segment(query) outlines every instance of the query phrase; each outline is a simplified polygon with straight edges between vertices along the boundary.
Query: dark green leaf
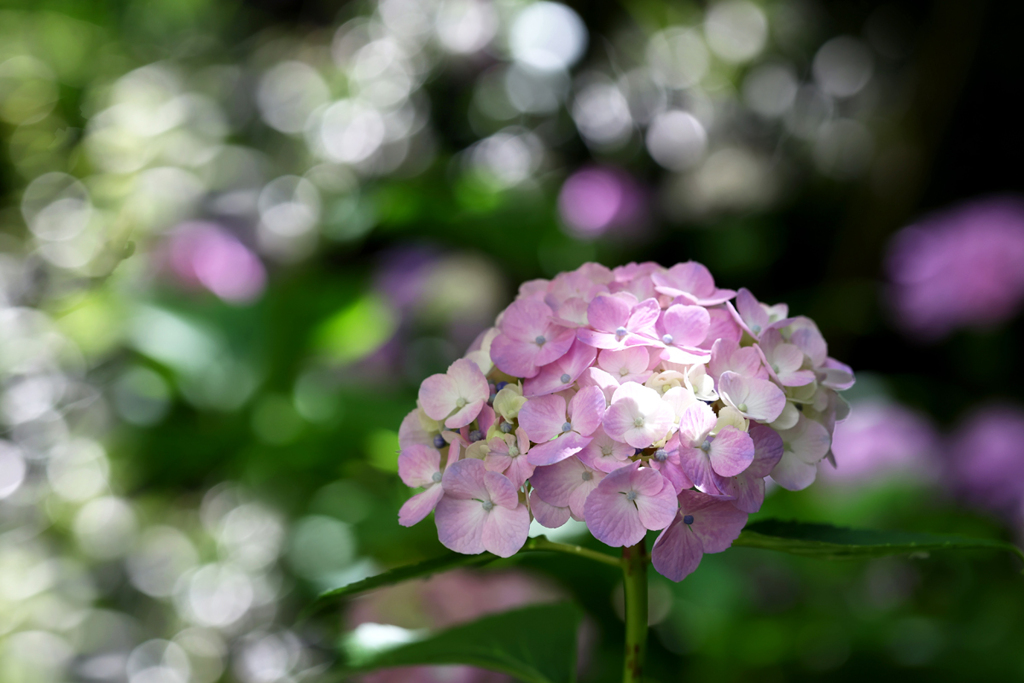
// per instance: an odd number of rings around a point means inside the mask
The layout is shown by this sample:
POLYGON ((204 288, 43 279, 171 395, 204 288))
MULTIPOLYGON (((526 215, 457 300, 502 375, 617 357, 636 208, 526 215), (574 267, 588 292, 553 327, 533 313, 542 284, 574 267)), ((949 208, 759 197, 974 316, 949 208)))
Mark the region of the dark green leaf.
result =
POLYGON ((903 554, 924 553, 936 550, 968 550, 985 549, 1011 552, 1024 559, 1024 552, 1012 544, 993 539, 910 532, 861 530, 842 528, 825 524, 805 523, 775 520, 763 520, 748 525, 732 545, 769 549, 800 555, 833 559, 859 559, 903 554))
POLYGON ((528 683, 567 683, 575 680, 576 656, 576 633, 583 614, 572 602, 532 606, 491 616, 410 642, 390 647, 375 645, 372 638, 368 638, 357 629, 342 641, 343 663, 339 670, 345 675, 393 667, 460 664, 478 667, 508 674, 528 683))
POLYGON ((467 555, 455 553, 448 554, 412 565, 403 566, 320 594, 307 611, 314 611, 332 599, 339 599, 414 579, 422 578, 463 566, 485 564, 499 558, 489 553, 474 555, 467 555))
MULTIPOLYGON (((423 578, 459 567, 489 563, 501 558, 487 552, 476 555, 467 555, 456 553, 451 553, 416 564, 403 566, 320 594, 312 605, 305 610, 304 617, 312 613, 330 601, 352 596, 364 592, 414 579, 423 578)), ((612 556, 575 545, 551 542, 544 536, 538 536, 527 540, 520 552, 560 552, 604 563, 615 568, 619 568, 619 560, 612 556)))

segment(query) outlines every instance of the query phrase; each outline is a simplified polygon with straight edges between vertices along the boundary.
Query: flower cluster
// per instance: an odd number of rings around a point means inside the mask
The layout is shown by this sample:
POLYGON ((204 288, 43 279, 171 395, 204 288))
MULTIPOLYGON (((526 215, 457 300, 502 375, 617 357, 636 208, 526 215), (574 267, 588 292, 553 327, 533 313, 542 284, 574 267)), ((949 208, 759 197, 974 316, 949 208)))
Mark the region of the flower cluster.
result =
POLYGON ((718 289, 706 267, 691 261, 667 269, 653 263, 629 264, 613 270, 591 262, 572 272, 523 284, 516 299, 446 373, 429 376, 421 385, 417 408, 406 417, 400 429, 399 474, 408 486, 425 489, 402 506, 398 521, 409 527, 434 512, 441 543, 456 552, 511 556, 525 543, 532 520, 553 529, 572 519, 585 521, 595 538, 613 547, 639 544, 649 530, 662 531, 651 552, 657 571, 676 582, 695 570, 703 554, 726 550, 764 499, 766 476, 794 491, 813 482, 819 461, 829 456, 834 423, 847 415, 847 405, 837 392, 854 384, 851 369, 828 356, 826 343, 813 321, 805 317, 789 317, 787 305, 762 305, 749 291, 718 289))

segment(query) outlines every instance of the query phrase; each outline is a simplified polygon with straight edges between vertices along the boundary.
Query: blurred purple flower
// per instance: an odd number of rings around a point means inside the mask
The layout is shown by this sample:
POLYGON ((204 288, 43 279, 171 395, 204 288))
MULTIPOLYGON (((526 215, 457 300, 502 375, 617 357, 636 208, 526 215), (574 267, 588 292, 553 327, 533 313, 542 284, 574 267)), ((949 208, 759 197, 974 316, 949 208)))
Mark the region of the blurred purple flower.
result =
POLYGON ((959 327, 997 324, 1013 316, 1024 301, 1024 202, 1014 197, 995 197, 965 204, 927 218, 898 232, 889 244, 886 265, 889 282, 889 300, 898 325, 908 332, 925 339, 938 339, 959 327))
MULTIPOLYGON (((527 605, 559 600, 564 596, 558 589, 545 582, 520 572, 511 571, 488 573, 455 570, 424 580, 409 582, 375 592, 356 600, 346 618, 347 627, 351 629, 363 623, 384 623, 412 629, 419 628, 443 629, 474 620, 489 614, 499 613, 527 605)), ((380 671, 363 677, 364 683, 508 683, 512 679, 506 675, 465 666, 404 668, 380 671)))
POLYGON ((996 513, 1015 523, 1024 522, 1024 410, 1009 406, 990 406, 978 410, 968 417, 950 438, 947 449, 947 474, 952 490, 973 505, 996 513))
POLYGON ((431 246, 406 246, 389 250, 382 255, 374 274, 374 288, 386 296, 398 308, 404 311, 414 308, 421 302, 424 296, 424 290, 432 273, 443 255, 439 249, 431 246))
POLYGON ((646 201, 644 189, 628 174, 622 170, 605 167, 590 167, 579 170, 567 179, 563 185, 558 200, 558 208, 561 217, 571 233, 583 239, 594 239, 607 234, 621 233, 634 236, 646 228, 646 201))
POLYGON ((836 468, 824 463, 818 468, 825 480, 839 484, 860 484, 898 478, 927 482, 933 482, 939 443, 937 432, 929 420, 919 413, 897 404, 869 401, 853 405, 849 417, 836 425, 832 447, 837 463, 836 468))
POLYGON ((181 284, 191 288, 204 288, 225 301, 233 303, 246 303, 259 297, 266 285, 266 272, 262 263, 256 255, 237 238, 218 224, 207 222, 189 222, 180 225, 172 232, 167 245, 167 259, 171 272, 181 284))

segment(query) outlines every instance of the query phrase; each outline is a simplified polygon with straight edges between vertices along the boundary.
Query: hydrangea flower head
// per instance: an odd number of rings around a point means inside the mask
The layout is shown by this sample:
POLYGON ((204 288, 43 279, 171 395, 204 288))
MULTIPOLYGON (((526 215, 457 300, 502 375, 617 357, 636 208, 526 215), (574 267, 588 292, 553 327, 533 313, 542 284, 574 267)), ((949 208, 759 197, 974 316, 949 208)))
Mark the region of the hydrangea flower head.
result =
POLYGON ((553 279, 525 282, 516 299, 462 359, 422 383, 417 408, 401 423, 399 472, 407 485, 422 489, 401 508, 400 523, 415 524, 434 510, 440 541, 455 552, 512 555, 526 542, 531 520, 553 529, 572 519, 584 521, 596 539, 613 547, 636 545, 651 531, 661 532, 651 552, 656 570, 677 582, 693 571, 704 554, 725 551, 764 501, 766 477, 788 489, 802 489, 814 481, 819 461, 831 456, 831 433, 849 409, 838 393, 854 384, 851 369, 828 356, 827 344, 814 322, 805 317, 791 317, 785 303, 771 306, 759 302, 750 291, 718 288, 707 268, 692 261, 666 268, 654 263, 630 264, 612 269, 591 262, 553 279))

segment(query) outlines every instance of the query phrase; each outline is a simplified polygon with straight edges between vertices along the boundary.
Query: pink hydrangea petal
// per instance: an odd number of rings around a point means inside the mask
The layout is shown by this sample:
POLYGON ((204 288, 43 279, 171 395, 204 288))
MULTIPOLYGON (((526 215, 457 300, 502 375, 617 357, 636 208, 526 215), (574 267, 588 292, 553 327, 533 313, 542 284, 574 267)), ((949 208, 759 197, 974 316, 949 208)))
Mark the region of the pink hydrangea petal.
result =
POLYGON ((440 452, 435 448, 418 444, 416 444, 401 450, 398 459, 398 470, 400 478, 408 486, 414 488, 431 486, 436 483, 432 476, 440 473, 440 452))
POLYGON ((738 510, 729 502, 720 500, 692 491, 685 491, 679 495, 679 511, 682 516, 691 515, 693 519, 691 528, 700 539, 705 553, 717 553, 726 550, 739 535, 747 521, 747 514, 738 510))
POLYGON ((745 470, 754 461, 754 443, 749 435, 733 426, 727 426, 720 431, 712 441, 709 456, 712 467, 717 474, 724 477, 736 476, 745 470))
POLYGON ((496 506, 487 513, 482 525, 481 542, 484 549, 500 557, 509 557, 515 554, 525 543, 528 537, 530 522, 530 513, 524 504, 520 503, 512 508, 496 506))
POLYGON ((523 390, 524 396, 529 397, 543 395, 562 390, 572 385, 586 369, 592 365, 597 353, 596 349, 574 339, 569 351, 561 358, 554 362, 541 368, 536 376, 524 381, 523 390))
POLYGON ((602 424, 604 431, 613 439, 619 441, 625 441, 625 436, 628 431, 634 429, 635 420, 641 416, 635 400, 626 398, 618 401, 610 406, 605 413, 602 424))
POLYGON ((567 507, 573 490, 583 482, 582 475, 587 469, 577 458, 569 458, 553 465, 536 468, 531 480, 535 493, 548 504, 560 507, 567 507))
POLYGON ((503 333, 511 339, 522 342, 533 342, 537 336, 544 334, 553 314, 552 309, 543 302, 534 298, 527 298, 514 301, 503 313, 500 326, 503 333))
POLYGON ((699 446, 714 427, 717 421, 714 411, 705 403, 699 402, 684 410, 680 418, 679 433, 684 446, 699 446))
POLYGON ((698 363, 706 363, 709 357, 709 353, 703 349, 689 347, 685 348, 681 348, 673 346, 669 346, 661 351, 661 358, 666 361, 683 365, 690 365, 698 363))
POLYGON ((692 488, 694 484, 686 474, 681 465, 678 461, 664 461, 666 462, 654 464, 657 470, 669 481, 676 494, 686 489, 692 488))
POLYGON ((618 380, 607 372, 596 367, 590 367, 581 374, 577 383, 581 389, 590 386, 596 386, 602 389, 606 401, 606 405, 610 405, 611 399, 615 391, 620 386, 618 380))
POLYGON ((446 373, 453 380, 456 389, 460 396, 468 402, 474 402, 480 400, 487 401, 489 394, 489 389, 487 380, 477 364, 465 358, 454 361, 446 373))
POLYGON ((515 458, 511 458, 511 462, 507 468, 503 473, 511 482, 517 490, 534 474, 535 466, 529 462, 527 455, 521 455, 515 458))
POLYGON ((573 426, 573 430, 583 436, 590 436, 600 425, 606 410, 606 406, 604 394, 600 388, 592 386, 583 388, 570 400, 568 407, 569 420, 573 426))
POLYGON ((648 370, 650 363, 650 354, 645 347, 636 346, 622 349, 610 349, 602 350, 598 355, 597 362, 599 367, 618 379, 620 382, 631 381, 637 382, 640 376, 645 375, 644 382, 649 375, 648 370))
POLYGON ((456 403, 459 399, 458 390, 453 379, 445 374, 439 373, 428 377, 421 383, 418 398, 420 404, 427 415, 434 420, 445 420, 456 407, 456 403))
POLYGON ((620 327, 625 325, 629 318, 631 307, 629 303, 622 297, 607 295, 599 295, 592 300, 588 307, 588 323, 597 331, 608 333, 613 333, 620 327))
POLYGON ((610 546, 617 547, 634 545, 644 538, 647 530, 641 522, 637 506, 623 494, 630 490, 629 479, 635 468, 622 468, 606 476, 588 497, 585 507, 585 520, 594 537, 610 546))
POLYGON ((773 429, 769 426, 756 423, 752 423, 748 432, 754 444, 755 453, 754 460, 746 471, 755 477, 764 477, 769 475, 782 456, 784 448, 782 437, 773 429))
POLYGON ((457 499, 474 499, 483 500, 488 498, 489 494, 485 479, 488 473, 483 462, 475 459, 464 459, 454 463, 450 463, 443 473, 442 484, 446 493, 446 497, 457 499))
POLYGON ((654 327, 661 313, 661 307, 656 299, 650 298, 642 301, 633 308, 625 326, 631 332, 655 335, 654 327))
POLYGON ((569 432, 552 441, 533 447, 526 456, 530 463, 536 466, 547 466, 564 460, 578 453, 591 441, 590 437, 584 437, 574 432, 569 432))
POLYGON ((480 399, 480 400, 467 404, 444 421, 445 426, 453 429, 457 429, 468 425, 476 419, 482 408, 486 406, 486 399, 480 399))
POLYGON ((722 374, 718 384, 719 393, 725 402, 738 410, 750 419, 766 422, 774 421, 782 412, 786 403, 785 393, 770 381, 746 377, 730 371, 722 374))
POLYGON ((755 338, 769 326, 769 317, 767 312, 747 288, 742 288, 737 292, 736 301, 736 309, 741 319, 748 330, 755 338))
POLYGON ((592 436, 592 441, 578 453, 577 457, 588 466, 597 470, 608 473, 630 464, 629 457, 635 453, 635 449, 628 445, 614 440, 605 433, 603 429, 599 427, 592 436), (607 456, 604 451, 608 451, 607 456))
POLYGON ((821 383, 825 386, 838 391, 844 391, 852 387, 855 383, 854 373, 850 367, 832 358, 827 358, 825 363, 821 369, 822 377, 821 383))
POLYGON ((640 495, 635 501, 641 524, 648 530, 658 530, 663 529, 669 525, 674 517, 678 508, 676 493, 671 483, 659 474, 656 470, 645 468, 639 471, 646 471, 654 473, 661 484, 661 488, 657 493, 640 495))
POLYGON ((515 377, 532 378, 540 371, 535 360, 540 348, 533 340, 526 341, 516 340, 504 334, 499 334, 492 342, 490 353, 492 361, 497 368, 506 373, 515 377))
POLYGON ((559 304, 555 311, 555 321, 568 327, 581 327, 588 325, 587 314, 589 302, 583 298, 579 297, 572 297, 559 304))
POLYGON ((814 482, 817 472, 817 465, 806 463, 790 451, 786 451, 771 472, 771 476, 774 481, 787 490, 796 491, 804 489, 814 482))
POLYGON ((712 468, 710 459, 706 453, 699 448, 681 447, 679 453, 680 465, 687 476, 700 491, 712 495, 719 495, 723 493, 719 486, 719 478, 712 468))
POLYGON ((651 562, 657 572, 677 583, 696 570, 703 556, 703 548, 701 542, 689 525, 684 524, 682 514, 677 514, 670 525, 658 536, 651 553, 651 562))
POLYGON ((711 321, 706 340, 698 346, 710 350, 714 342, 718 339, 725 339, 729 341, 738 342, 742 336, 742 331, 738 324, 736 323, 728 309, 724 307, 708 309, 711 321))
POLYGON ((624 345, 622 340, 617 338, 614 333, 599 332, 581 327, 576 334, 577 339, 581 342, 596 349, 607 349, 622 348, 624 345))
POLYGON ((763 503, 765 494, 765 478, 750 474, 749 469, 738 476, 719 480, 719 488, 724 495, 730 498, 733 506, 742 512, 752 514, 758 512, 763 503))
POLYGON ((405 449, 414 444, 418 444, 428 446, 433 446, 434 442, 433 437, 423 426, 422 420, 420 418, 420 408, 416 408, 407 415, 403 420, 399 428, 399 444, 401 449, 405 449))
POLYGON ((443 486, 436 484, 408 499, 401 507, 399 513, 399 525, 407 527, 412 526, 423 520, 436 506, 444 494, 443 486))
POLYGON ((486 550, 482 539, 484 522, 488 514, 478 500, 455 498, 446 494, 437 504, 435 511, 435 521, 440 542, 449 549, 464 554, 478 554, 486 550))
POLYGON ((551 505, 542 500, 535 490, 530 497, 530 506, 534 517, 538 523, 547 528, 553 529, 560 527, 566 523, 570 516, 570 509, 566 506, 557 506, 551 505))
POLYGON ((660 322, 661 329, 672 337, 672 345, 679 346, 697 346, 704 341, 710 328, 711 318, 706 308, 699 306, 677 305, 669 306, 662 315, 660 322))
POLYGON ((537 366, 544 366, 558 360, 566 355, 576 339, 577 333, 576 329, 551 324, 545 331, 544 336, 546 341, 543 345, 539 345, 534 361, 537 366))
POLYGON ((511 465, 514 459, 509 456, 507 452, 496 451, 492 448, 483 459, 485 467, 488 471, 501 473, 505 473, 511 465))
POLYGON ((497 506, 513 509, 519 504, 518 490, 507 477, 499 473, 490 471, 484 471, 484 483, 487 493, 485 500, 489 500, 497 506))
POLYGON ((784 442, 786 451, 792 452, 805 463, 812 464, 817 464, 831 448, 831 437, 827 429, 819 423, 801 415, 797 426, 789 430, 783 430, 780 434, 784 442))
POLYGON ((562 396, 554 394, 529 398, 519 411, 518 419, 520 424, 534 443, 544 443, 563 433, 562 427, 566 422, 566 401, 562 396))
POLYGON ((581 478, 590 475, 591 479, 585 479, 576 486, 571 492, 569 496, 569 508, 572 514, 576 518, 583 518, 585 515, 585 508, 586 502, 590 495, 607 475, 602 472, 596 471, 586 468, 581 474, 581 478))

